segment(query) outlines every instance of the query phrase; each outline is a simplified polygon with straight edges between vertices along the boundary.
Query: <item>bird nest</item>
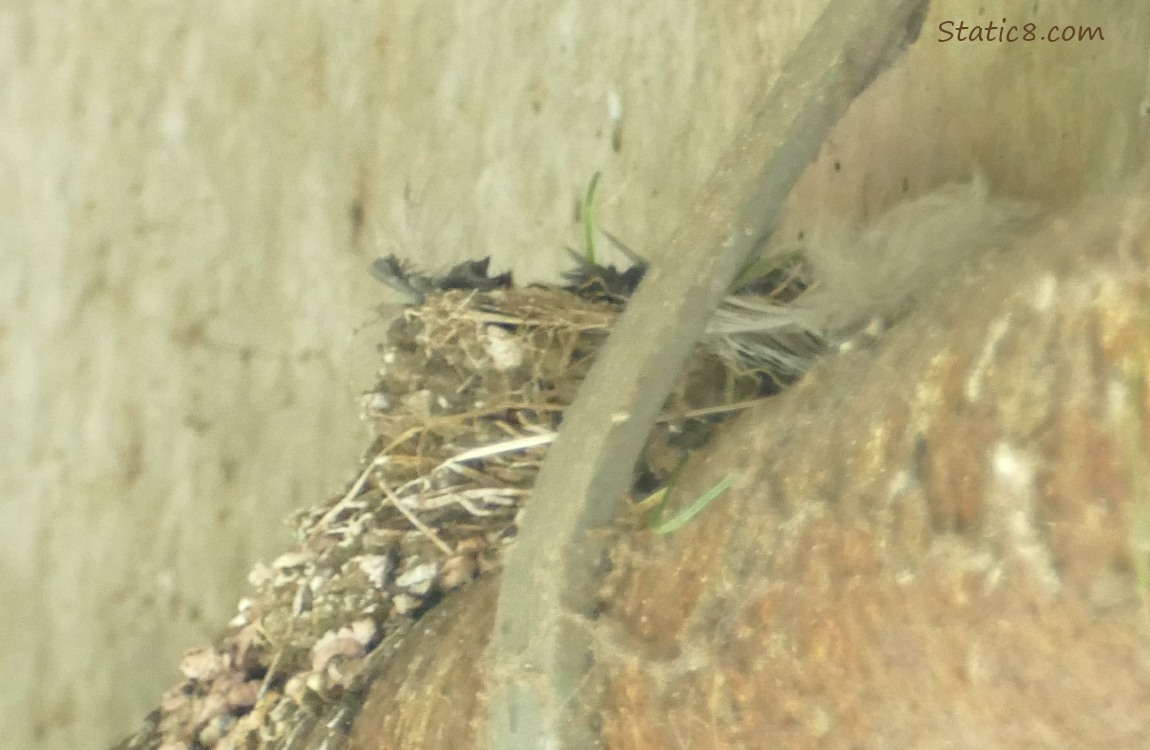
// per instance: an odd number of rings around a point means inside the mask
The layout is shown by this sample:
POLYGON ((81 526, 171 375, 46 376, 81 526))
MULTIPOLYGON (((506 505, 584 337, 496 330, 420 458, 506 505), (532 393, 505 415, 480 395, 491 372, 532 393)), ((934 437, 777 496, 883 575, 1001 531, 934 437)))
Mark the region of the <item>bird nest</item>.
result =
MULTIPOLYGON (((375 434, 354 481, 340 495, 291 516, 299 545, 267 564, 257 564, 248 577, 255 591, 242 601, 224 639, 187 653, 180 665, 184 680, 168 691, 140 731, 117 746, 117 750, 173 750, 340 747, 383 654, 401 640, 407 627, 450 592, 499 567, 503 551, 515 535, 519 513, 563 416, 623 304, 612 296, 588 296, 549 286, 435 292, 391 320, 381 346, 377 384, 362 397, 362 415, 375 434)), ((748 385, 734 382, 718 357, 699 353, 670 400, 636 476, 637 486, 648 491, 664 483, 689 448, 699 444, 721 403, 748 385)))

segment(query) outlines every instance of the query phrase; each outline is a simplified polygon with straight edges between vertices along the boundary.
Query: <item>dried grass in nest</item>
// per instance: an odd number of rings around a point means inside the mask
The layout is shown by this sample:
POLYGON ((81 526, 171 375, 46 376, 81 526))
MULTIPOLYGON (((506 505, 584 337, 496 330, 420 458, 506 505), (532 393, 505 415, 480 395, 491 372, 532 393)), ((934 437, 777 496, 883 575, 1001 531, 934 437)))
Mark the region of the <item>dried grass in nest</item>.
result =
MULTIPOLYGON (((143 729, 116 750, 278 749, 304 747, 322 740, 328 750, 338 749, 374 672, 374 661, 402 637, 407 626, 448 592, 499 566, 502 550, 514 536, 519 512, 563 415, 623 305, 612 299, 590 299, 555 288, 528 287, 487 291, 450 291, 429 295, 421 306, 408 308, 391 322, 381 347, 377 384, 362 397, 362 415, 375 434, 355 478, 341 495, 292 515, 299 546, 267 565, 257 564, 249 576, 256 593, 244 600, 227 636, 216 644, 189 652, 180 666, 186 680, 168 692, 143 729)), ((714 415, 747 405, 715 406, 746 394, 732 387, 732 372, 719 355, 700 352, 691 362, 649 444, 644 463, 648 490, 665 481, 714 415)))
POLYGON ((615 302, 587 300, 556 289, 532 287, 484 292, 452 291, 430 296, 421 307, 407 309, 392 322, 382 345, 378 383, 363 397, 363 416, 376 434, 356 478, 342 495, 293 515, 299 546, 267 565, 257 564, 248 578, 256 592, 242 603, 228 635, 217 644, 188 652, 180 667, 186 679, 166 694, 144 729, 117 747, 122 749, 293 748, 319 736, 337 748, 372 674, 372 657, 399 638, 410 622, 448 592, 499 565, 500 551, 514 535, 517 515, 563 414, 620 308, 615 302))
MULTIPOLYGON (((326 747, 337 750, 373 672, 373 661, 401 639, 412 620, 452 589, 499 565, 500 552, 513 535, 520 506, 532 485, 547 445, 622 305, 616 301, 588 299, 553 288, 529 288, 432 294, 392 322, 382 347, 378 385, 364 395, 363 413, 376 434, 356 478, 342 495, 293 516, 300 546, 251 572, 254 595, 242 601, 228 635, 215 645, 189 652, 180 666, 186 680, 167 693, 142 730, 118 746, 118 750, 174 750, 326 747)), ((872 252, 849 255, 833 245, 805 253, 811 264, 758 268, 755 297, 727 299, 711 323, 704 349, 689 365, 646 449, 647 473, 664 477, 710 417, 745 405, 749 388, 742 370, 764 370, 784 384, 801 374, 826 347, 877 316, 887 319, 905 306, 930 268, 929 258, 959 256, 943 241, 916 266, 902 260, 926 233, 960 241, 1004 232, 1024 210, 988 204, 978 185, 909 203, 860 236, 859 247, 872 252)))

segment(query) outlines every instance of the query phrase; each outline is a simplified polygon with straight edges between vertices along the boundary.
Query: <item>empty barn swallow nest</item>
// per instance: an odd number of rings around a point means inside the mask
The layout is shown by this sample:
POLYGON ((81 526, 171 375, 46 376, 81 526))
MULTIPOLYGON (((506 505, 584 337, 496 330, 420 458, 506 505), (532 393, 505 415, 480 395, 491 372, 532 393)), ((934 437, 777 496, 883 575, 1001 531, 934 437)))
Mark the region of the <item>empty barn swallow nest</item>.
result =
MULTIPOLYGON (((561 419, 637 279, 609 268, 582 267, 565 287, 511 287, 509 276, 487 277, 486 261, 462 264, 438 280, 411 274, 394 258, 377 261, 376 274, 402 288, 412 303, 391 321, 382 344, 378 383, 362 397, 362 415, 375 433, 356 477, 342 494, 291 516, 299 545, 267 565, 258 563, 248 576, 255 593, 242 600, 226 636, 213 645, 189 651, 180 662, 183 681, 168 691, 142 728, 115 750, 283 749, 341 747, 379 663, 417 619, 450 592, 499 567, 503 551, 515 536, 518 515, 561 419)), ((635 475, 634 499, 665 486, 688 450, 704 444, 716 420, 796 379, 827 344, 828 316, 803 300, 819 298, 808 286, 810 276, 844 274, 841 268, 822 270, 794 260, 776 265, 743 290, 754 294, 726 301, 667 404, 635 475)), ((967 243, 1015 214, 988 214, 977 184, 934 206, 926 198, 910 217, 891 212, 893 227, 854 240, 866 244, 937 214, 950 216, 952 205, 980 205, 956 227, 967 243)), ((853 325, 876 311, 860 302, 850 316, 853 325)), ((886 275, 877 283, 910 286, 899 275, 886 275)), ((832 290, 842 305, 846 290, 832 290)))
MULTIPOLYGON (((371 677, 373 657, 400 639, 405 628, 449 592, 500 566, 501 552, 515 536, 517 516, 562 417, 626 298, 606 290, 530 286, 517 288, 435 290, 394 317, 382 344, 378 384, 362 397, 362 415, 375 433, 356 478, 345 491, 322 505, 298 511, 291 518, 299 545, 268 564, 257 564, 248 577, 256 592, 241 601, 227 636, 216 644, 187 652, 179 666, 185 680, 168 691, 141 731, 118 749, 287 748, 310 746, 312 731, 331 731, 330 749, 356 713, 362 692, 371 677)), ((666 481, 685 449, 702 441, 703 428, 734 394, 747 398, 759 390, 758 377, 730 376, 716 355, 700 353, 670 404, 657 432, 663 437, 636 478, 647 491, 666 481)))

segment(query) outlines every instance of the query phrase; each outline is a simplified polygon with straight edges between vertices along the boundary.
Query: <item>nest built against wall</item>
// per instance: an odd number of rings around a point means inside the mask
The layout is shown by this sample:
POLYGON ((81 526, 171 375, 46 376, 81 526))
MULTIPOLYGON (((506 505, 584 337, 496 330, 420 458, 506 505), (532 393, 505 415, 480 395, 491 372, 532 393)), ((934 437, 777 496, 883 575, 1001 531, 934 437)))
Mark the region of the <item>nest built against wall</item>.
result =
MULTIPOLYGON (((401 290, 411 303, 391 320, 379 348, 378 382, 362 399, 362 414, 374 435, 351 482, 340 494, 291 516, 299 544, 268 564, 257 564, 248 577, 253 588, 219 642, 188 652, 180 664, 183 680, 168 691, 140 730, 116 750, 340 747, 381 664, 421 617, 455 591, 499 568, 503 551, 514 541, 519 515, 562 417, 641 273, 620 273, 609 268, 582 266, 565 286, 514 286, 508 276, 489 277, 485 262, 464 263, 439 278, 411 274, 397 259, 382 259, 376 274, 401 290)), ((874 315, 886 325, 908 304, 926 271, 911 262, 890 266, 925 227, 944 225, 959 245, 988 248, 1029 212, 1012 204, 991 203, 978 183, 910 203, 852 241, 871 255, 843 256, 842 248, 804 249, 751 274, 724 304, 667 403, 634 477, 635 526, 651 525, 651 512, 665 516, 674 509, 651 509, 689 452, 705 444, 719 420, 795 381, 819 355, 843 343, 874 315), (864 274, 848 270, 865 264, 871 289, 846 289, 864 274), (850 301, 848 314, 833 305, 836 298, 850 301)))

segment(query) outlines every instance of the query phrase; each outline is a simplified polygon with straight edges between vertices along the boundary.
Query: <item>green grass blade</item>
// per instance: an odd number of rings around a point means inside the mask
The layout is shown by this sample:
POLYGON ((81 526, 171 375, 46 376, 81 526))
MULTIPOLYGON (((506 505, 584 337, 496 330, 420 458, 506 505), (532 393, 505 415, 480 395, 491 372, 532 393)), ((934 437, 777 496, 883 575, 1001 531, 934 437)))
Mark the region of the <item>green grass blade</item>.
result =
POLYGON ((601 174, 600 172, 594 172, 585 195, 582 208, 582 214, 585 237, 586 258, 591 265, 596 264, 595 241, 594 237, 595 233, 593 207, 594 197, 601 174))
POLYGON ((731 486, 735 478, 735 474, 729 474, 722 480, 718 482, 689 506, 667 520, 651 528, 654 533, 662 535, 670 533, 680 528, 694 517, 731 486))

